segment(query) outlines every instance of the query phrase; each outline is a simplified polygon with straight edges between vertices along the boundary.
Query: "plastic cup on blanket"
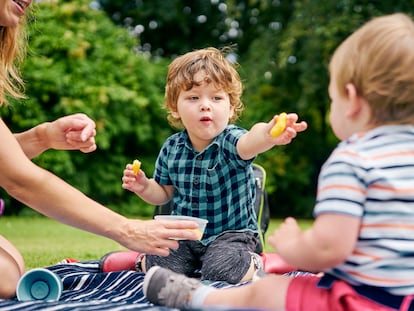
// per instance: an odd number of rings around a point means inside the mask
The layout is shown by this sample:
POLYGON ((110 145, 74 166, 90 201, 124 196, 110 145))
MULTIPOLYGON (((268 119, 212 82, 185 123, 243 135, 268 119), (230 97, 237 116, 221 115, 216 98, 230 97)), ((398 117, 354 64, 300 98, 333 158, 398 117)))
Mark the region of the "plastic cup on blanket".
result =
POLYGON ((59 300, 63 289, 63 285, 62 281, 58 275, 49 270, 41 268, 36 268, 38 269, 33 269, 25 273, 20 279, 17 286, 16 294, 19 301, 30 301, 34 300, 55 301, 59 300))
MULTIPOLYGON (((197 233, 199 238, 198 238, 200 241, 204 233, 205 228, 208 222, 207 220, 200 218, 188 216, 174 215, 157 215, 153 217, 155 218, 153 219, 163 220, 174 221, 179 220, 184 221, 182 220, 189 221, 193 221, 197 223, 198 225, 198 229, 192 229, 193 231, 197 233)), ((180 240, 176 238, 175 238, 173 239, 180 240)))

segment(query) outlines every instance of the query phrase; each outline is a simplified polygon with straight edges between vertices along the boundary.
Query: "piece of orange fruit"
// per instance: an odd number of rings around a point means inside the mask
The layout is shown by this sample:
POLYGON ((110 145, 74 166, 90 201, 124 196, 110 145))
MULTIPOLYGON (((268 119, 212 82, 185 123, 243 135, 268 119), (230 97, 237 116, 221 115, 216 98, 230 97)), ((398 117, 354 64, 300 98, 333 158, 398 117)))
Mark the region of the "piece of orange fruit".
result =
POLYGON ((270 132, 270 135, 275 138, 282 134, 283 131, 285 130, 287 122, 287 114, 284 112, 282 112, 278 117, 276 124, 273 126, 270 132))
POLYGON ((141 162, 139 160, 135 159, 133 162, 132 167, 132 169, 134 173, 134 175, 137 175, 139 172, 141 166, 141 162))
POLYGON ((202 234, 200 230, 198 229, 186 229, 188 230, 196 233, 198 237, 198 240, 201 240, 202 236, 202 234))

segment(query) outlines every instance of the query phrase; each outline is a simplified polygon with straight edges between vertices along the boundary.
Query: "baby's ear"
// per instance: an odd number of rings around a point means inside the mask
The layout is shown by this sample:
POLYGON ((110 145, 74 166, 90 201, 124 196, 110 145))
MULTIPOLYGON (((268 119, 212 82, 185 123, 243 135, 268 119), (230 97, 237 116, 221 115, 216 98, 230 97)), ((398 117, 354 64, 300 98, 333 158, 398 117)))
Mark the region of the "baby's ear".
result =
POLYGON ((350 100, 350 97, 355 96, 359 95, 358 94, 358 92, 356 86, 352 83, 348 83, 345 85, 346 95, 350 100))
POLYGON ((358 93, 357 89, 355 85, 351 83, 347 83, 345 87, 346 91, 346 96, 349 102, 349 104, 347 108, 347 116, 351 117, 358 113, 361 109, 361 100, 362 98, 358 93))

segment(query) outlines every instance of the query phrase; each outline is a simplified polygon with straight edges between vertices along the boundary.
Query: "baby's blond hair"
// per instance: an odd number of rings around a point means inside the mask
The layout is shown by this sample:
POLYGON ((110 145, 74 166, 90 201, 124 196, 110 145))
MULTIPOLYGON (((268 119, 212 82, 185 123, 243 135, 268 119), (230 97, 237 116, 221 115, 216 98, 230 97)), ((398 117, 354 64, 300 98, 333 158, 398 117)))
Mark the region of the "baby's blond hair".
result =
POLYGON ((243 109, 243 105, 240 98, 242 93, 242 84, 238 73, 236 69, 236 64, 231 64, 226 58, 224 53, 226 49, 220 50, 210 47, 208 48, 193 51, 176 58, 169 66, 166 82, 165 97, 165 106, 169 112, 168 116, 168 120, 171 125, 178 128, 183 126, 181 119, 173 117, 172 112, 177 112, 177 102, 179 95, 182 90, 191 90, 195 85, 199 85, 200 81, 195 81, 195 75, 201 71, 205 71, 206 79, 202 82, 212 83, 218 88, 224 90, 229 96, 230 104, 234 109, 234 114, 230 121, 233 122, 238 118, 243 109))
POLYGON ((341 96, 346 96, 345 86, 349 83, 355 84, 358 94, 368 101, 372 111, 372 124, 398 123, 400 124, 413 123, 414 117, 414 22, 409 16, 399 13, 375 18, 368 22, 347 38, 336 50, 332 57, 330 64, 330 74, 336 81, 336 86, 341 96))

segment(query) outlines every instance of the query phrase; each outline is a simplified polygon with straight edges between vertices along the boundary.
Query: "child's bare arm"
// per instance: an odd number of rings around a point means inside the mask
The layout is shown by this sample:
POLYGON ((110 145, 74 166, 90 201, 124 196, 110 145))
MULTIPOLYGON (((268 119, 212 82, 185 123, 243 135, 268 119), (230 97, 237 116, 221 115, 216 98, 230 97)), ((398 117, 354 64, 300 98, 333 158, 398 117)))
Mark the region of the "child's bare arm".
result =
POLYGON ((323 214, 318 216, 313 225, 310 229, 303 231, 300 229, 296 221, 292 218, 287 218, 285 221, 268 240, 270 244, 274 247, 283 259, 290 264, 304 270, 318 272, 334 266, 343 262, 353 251, 357 240, 360 228, 360 219, 355 217, 345 215, 333 214, 323 214))
POLYGON ((135 193, 143 200, 150 204, 155 205, 162 205, 168 202, 172 197, 174 190, 173 186, 164 186, 160 185, 152 178, 147 178, 144 171, 141 168, 136 175, 131 164, 127 164, 126 168, 123 175, 122 182, 122 187, 125 189, 135 193))
POLYGON ((306 130, 307 126, 306 122, 303 121, 298 123, 298 115, 294 113, 287 114, 286 127, 280 135, 276 137, 272 137, 270 133, 277 120, 277 115, 270 122, 266 123, 263 122, 257 123, 245 134, 239 139, 237 146, 238 152, 240 157, 245 160, 251 159, 257 155, 266 151, 277 145, 284 145, 288 144, 296 137, 297 133, 306 130))

